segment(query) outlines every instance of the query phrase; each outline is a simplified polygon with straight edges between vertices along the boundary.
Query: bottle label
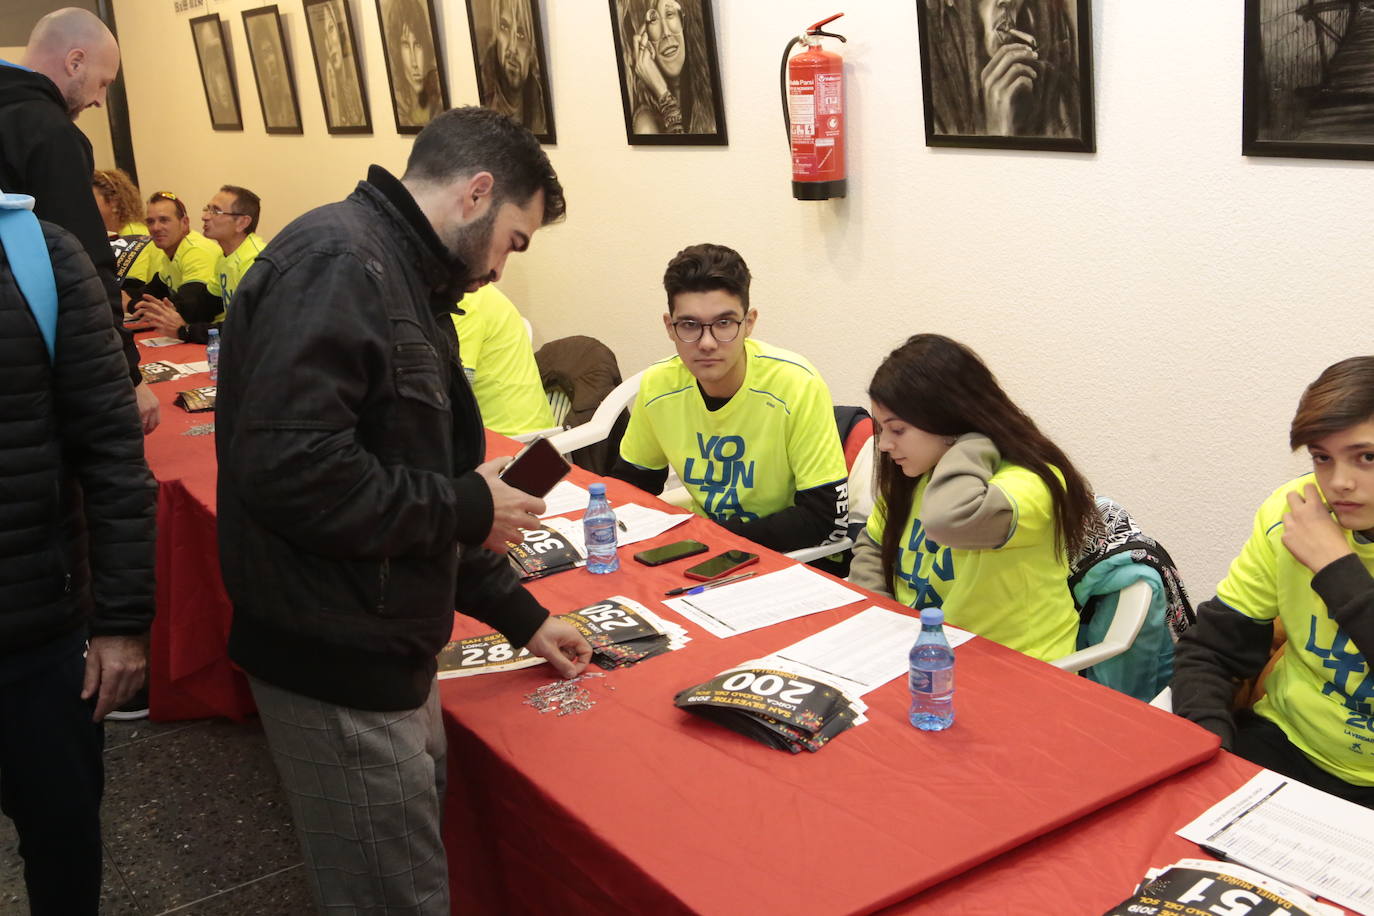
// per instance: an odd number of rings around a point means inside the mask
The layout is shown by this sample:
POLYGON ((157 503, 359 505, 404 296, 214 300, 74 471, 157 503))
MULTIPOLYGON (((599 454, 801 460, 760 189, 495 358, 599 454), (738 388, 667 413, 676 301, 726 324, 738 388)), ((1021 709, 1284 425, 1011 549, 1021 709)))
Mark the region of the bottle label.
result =
POLYGON ((953 689, 954 672, 952 667, 934 671, 910 670, 909 683, 911 692, 936 695, 950 693, 953 689))

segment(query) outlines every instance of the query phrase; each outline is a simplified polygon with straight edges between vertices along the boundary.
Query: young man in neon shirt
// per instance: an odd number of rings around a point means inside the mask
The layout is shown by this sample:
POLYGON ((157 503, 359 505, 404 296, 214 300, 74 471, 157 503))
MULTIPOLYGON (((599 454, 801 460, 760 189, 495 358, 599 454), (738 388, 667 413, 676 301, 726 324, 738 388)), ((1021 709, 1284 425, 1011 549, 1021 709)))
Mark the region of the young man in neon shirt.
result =
POLYGON ((803 357, 750 338, 759 313, 749 305, 750 272, 741 256, 729 247, 701 243, 682 250, 669 264, 664 277, 668 308, 663 317, 666 332, 677 348, 677 356, 656 363, 645 372, 620 449, 620 460, 611 474, 655 494, 662 491, 670 465, 691 493, 694 511, 764 546, 784 551, 813 546, 845 533, 848 511, 847 471, 828 388, 815 368, 803 357))
POLYGON ((136 307, 142 317, 150 320, 160 333, 189 340, 188 322, 211 322, 221 310, 220 297, 211 288, 215 283, 215 267, 223 253, 217 244, 191 229, 185 204, 172 192, 156 192, 149 199, 146 218, 149 233, 157 250, 153 256, 153 278, 142 288, 142 297, 136 307))

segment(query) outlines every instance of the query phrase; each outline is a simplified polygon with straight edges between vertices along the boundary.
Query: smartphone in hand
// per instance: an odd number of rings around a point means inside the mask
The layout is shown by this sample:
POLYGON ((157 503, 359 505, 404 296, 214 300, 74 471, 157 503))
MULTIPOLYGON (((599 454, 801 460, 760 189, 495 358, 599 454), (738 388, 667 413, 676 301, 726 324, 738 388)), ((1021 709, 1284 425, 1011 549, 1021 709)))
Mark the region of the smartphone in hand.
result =
POLYGON ((571 465, 547 439, 540 437, 529 442, 499 474, 500 479, 508 485, 542 499, 571 469, 571 465))

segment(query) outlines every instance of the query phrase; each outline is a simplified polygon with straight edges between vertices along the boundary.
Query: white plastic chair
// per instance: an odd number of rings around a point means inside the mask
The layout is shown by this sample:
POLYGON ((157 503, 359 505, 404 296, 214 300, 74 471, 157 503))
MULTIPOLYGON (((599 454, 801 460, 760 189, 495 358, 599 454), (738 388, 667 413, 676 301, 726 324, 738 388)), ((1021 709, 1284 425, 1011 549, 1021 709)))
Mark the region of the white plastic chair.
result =
POLYGON ((1132 645, 1146 621, 1153 598, 1153 591, 1149 583, 1141 580, 1120 591, 1113 619, 1101 642, 1069 654, 1050 663, 1063 670, 1076 672, 1122 654, 1132 645))
POLYGON ((547 438, 563 455, 604 440, 608 437, 621 412, 632 404, 637 394, 644 369, 626 378, 603 399, 590 419, 581 425, 559 431, 547 438))
MULTIPOLYGON (((860 449, 849 472, 848 482, 849 504, 849 526, 866 523, 873 509, 874 453, 873 437, 869 436, 860 449)), ((840 539, 789 552, 786 556, 804 563, 823 558, 853 548, 855 543, 853 538, 847 536, 840 539)))

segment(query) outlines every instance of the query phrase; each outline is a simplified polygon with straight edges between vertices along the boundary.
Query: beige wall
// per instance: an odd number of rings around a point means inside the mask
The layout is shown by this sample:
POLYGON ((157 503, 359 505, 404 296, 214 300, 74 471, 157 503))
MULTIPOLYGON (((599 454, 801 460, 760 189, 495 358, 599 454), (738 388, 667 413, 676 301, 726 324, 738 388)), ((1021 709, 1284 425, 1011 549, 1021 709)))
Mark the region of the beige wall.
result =
MULTIPOLYGON (((109 169, 114 167, 114 157, 108 117, 104 109, 87 110, 77 121, 78 126, 92 143, 95 165, 96 169, 109 169)), ((0 47, 0 59, 16 62, 21 61, 24 51, 23 45, 16 47, 0 47)))
MULTIPOLYGON (((729 148, 631 148, 626 146, 605 0, 544 1, 559 144, 549 151, 569 191, 570 219, 539 235, 530 253, 513 259, 503 286, 533 321, 539 340, 586 332, 608 341, 628 372, 669 351, 659 322, 662 267, 683 244, 710 239, 739 247, 753 267, 761 338, 805 352, 825 373, 839 402, 862 402, 864 386, 881 357, 910 332, 933 329, 964 339, 984 355, 1016 399, 1072 454, 1100 491, 1120 498, 1173 551, 1197 600, 1208 597, 1246 534, 1254 507, 1302 463, 1286 453, 1286 428, 1301 388, 1332 360, 1371 349, 1367 299, 1374 272, 1363 238, 1374 175, 1368 164, 1250 159, 1240 157, 1242 5, 1178 0, 1094 5, 1099 153, 1094 156, 928 149, 923 144, 914 0, 861 3, 834 27, 849 37, 851 183, 845 202, 793 202, 776 88, 778 59, 788 36, 834 9, 793 0, 715 0, 730 141, 729 148)), ((269 235, 300 210, 344 195, 372 161, 400 169, 410 141, 394 134, 373 0, 355 0, 376 135, 362 138, 326 136, 299 3, 282 3, 302 97, 305 137, 266 137, 247 61, 240 13, 261 0, 222 0, 212 5, 230 24, 247 127, 242 133, 210 132, 187 23, 167 2, 117 0, 137 157, 145 187, 175 188, 197 202, 227 180, 261 192, 269 235)), ((456 105, 476 98, 464 4, 443 0, 441 12, 450 89, 456 105)))

